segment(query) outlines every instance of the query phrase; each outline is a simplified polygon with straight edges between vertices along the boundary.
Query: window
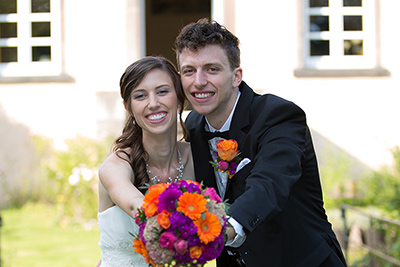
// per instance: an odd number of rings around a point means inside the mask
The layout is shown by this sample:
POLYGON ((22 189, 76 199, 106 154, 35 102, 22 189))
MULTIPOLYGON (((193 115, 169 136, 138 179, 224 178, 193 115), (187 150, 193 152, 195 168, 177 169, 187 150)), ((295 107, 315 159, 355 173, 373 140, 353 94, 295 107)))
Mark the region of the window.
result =
MULTIPOLYGON (((376 26, 376 15, 375 0, 303 0, 302 15, 303 19, 301 41, 303 54, 300 61, 302 70, 366 70, 376 69, 379 64, 377 57, 376 26)), ((296 70, 295 74, 302 74, 301 70, 296 70)))
POLYGON ((61 74, 61 64, 60 9, 60 0, 0 0, 0 77, 20 77, 43 76, 56 76, 61 74))

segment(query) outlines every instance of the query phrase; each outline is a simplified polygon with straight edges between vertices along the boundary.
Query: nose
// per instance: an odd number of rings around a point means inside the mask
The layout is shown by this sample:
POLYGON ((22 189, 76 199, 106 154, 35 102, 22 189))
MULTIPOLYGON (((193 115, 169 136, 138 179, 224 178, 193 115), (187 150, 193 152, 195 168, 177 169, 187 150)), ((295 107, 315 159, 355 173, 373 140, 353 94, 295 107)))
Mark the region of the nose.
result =
POLYGON ((197 71, 196 73, 195 82, 195 86, 198 88, 204 88, 207 83, 207 78, 203 71, 197 71))
POLYGON ((158 108, 160 105, 158 98, 155 94, 150 94, 148 100, 149 98, 148 107, 151 109, 158 108))

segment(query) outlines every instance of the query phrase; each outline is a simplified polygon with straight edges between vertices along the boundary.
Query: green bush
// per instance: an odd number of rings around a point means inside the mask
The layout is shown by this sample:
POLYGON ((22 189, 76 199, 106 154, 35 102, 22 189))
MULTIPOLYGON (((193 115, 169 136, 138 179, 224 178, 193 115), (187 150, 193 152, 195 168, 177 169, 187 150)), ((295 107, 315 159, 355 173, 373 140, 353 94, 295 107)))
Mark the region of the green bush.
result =
POLYGON ((400 151, 399 147, 395 147, 392 151, 392 153, 394 160, 394 165, 390 170, 388 167, 384 167, 380 170, 375 172, 361 181, 364 187, 368 188, 365 193, 365 197, 366 201, 372 205, 378 206, 384 208, 389 214, 390 212, 393 218, 393 215, 399 219, 400 201, 400 176, 399 172, 400 168, 400 151))
POLYGON ((64 151, 54 151, 50 161, 46 162, 43 167, 45 175, 49 181, 45 196, 46 201, 56 205, 58 212, 58 219, 63 222, 81 222, 92 218, 96 218, 98 208, 98 168, 110 152, 112 141, 110 137, 102 141, 97 141, 84 137, 78 137, 65 141, 68 149, 64 151))

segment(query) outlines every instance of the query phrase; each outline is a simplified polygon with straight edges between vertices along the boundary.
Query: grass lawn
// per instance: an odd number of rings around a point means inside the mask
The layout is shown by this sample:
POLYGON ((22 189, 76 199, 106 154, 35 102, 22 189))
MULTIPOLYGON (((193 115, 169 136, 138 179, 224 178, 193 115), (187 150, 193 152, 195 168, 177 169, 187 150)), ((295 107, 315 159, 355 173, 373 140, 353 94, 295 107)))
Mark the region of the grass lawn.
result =
POLYGON ((55 210, 40 204, 29 204, 20 209, 10 209, 1 211, 3 226, 0 231, 2 267, 16 267, 55 266, 59 267, 82 266, 96 266, 97 261, 101 258, 100 250, 97 244, 99 239, 99 231, 96 224, 91 230, 85 230, 78 227, 75 229, 71 227, 61 227, 54 222, 55 210))
MULTIPOLYGON (((95 267, 101 256, 100 250, 97 244, 99 240, 99 231, 96 224, 89 230, 85 230, 80 227, 62 227, 58 224, 54 223, 56 214, 54 208, 48 208, 42 204, 29 204, 20 209, 10 209, 1 211, 1 215, 3 220, 3 227, 0 228, 0 238, 1 244, 0 249, 2 262, 0 267, 45 267, 49 266, 60 267, 95 267)), ((215 267, 214 261, 206 265, 206 267, 215 267)))

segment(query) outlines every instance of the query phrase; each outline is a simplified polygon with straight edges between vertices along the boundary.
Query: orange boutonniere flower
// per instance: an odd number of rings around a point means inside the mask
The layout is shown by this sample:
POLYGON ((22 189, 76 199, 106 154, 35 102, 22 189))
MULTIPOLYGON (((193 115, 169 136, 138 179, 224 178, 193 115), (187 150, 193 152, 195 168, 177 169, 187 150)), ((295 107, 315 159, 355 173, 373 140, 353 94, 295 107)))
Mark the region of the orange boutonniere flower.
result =
POLYGON ((217 146, 218 155, 222 160, 226 161, 230 161, 235 157, 238 155, 239 151, 237 150, 238 146, 237 142, 235 140, 229 139, 231 140, 219 140, 219 141, 216 146, 217 146))
POLYGON ((241 159, 241 158, 237 156, 241 153, 238 149, 238 145, 236 141, 232 139, 228 140, 221 140, 216 144, 217 149, 216 158, 215 162, 210 162, 214 168, 214 169, 219 171, 228 173, 228 178, 232 178, 235 173, 238 165, 241 159))

